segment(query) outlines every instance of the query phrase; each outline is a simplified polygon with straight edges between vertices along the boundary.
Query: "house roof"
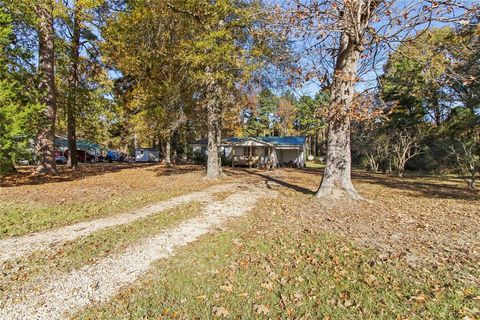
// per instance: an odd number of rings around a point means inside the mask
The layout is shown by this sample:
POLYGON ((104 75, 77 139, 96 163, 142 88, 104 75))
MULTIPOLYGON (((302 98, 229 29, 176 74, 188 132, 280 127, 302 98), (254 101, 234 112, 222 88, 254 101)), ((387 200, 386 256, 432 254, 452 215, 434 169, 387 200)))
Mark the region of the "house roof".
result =
POLYGON ((286 136, 282 137, 274 136, 267 137, 250 137, 240 138, 236 137, 228 138, 224 139, 225 142, 233 144, 237 144, 243 141, 254 140, 268 144, 276 146, 291 145, 295 145, 300 146, 305 144, 306 138, 302 136, 286 136))
MULTIPOLYGON (((94 142, 89 141, 85 140, 77 139, 76 143, 77 145, 77 149, 80 150, 97 150, 99 151, 103 149, 100 145, 94 142)), ((55 147, 64 148, 68 148, 68 142, 67 138, 59 136, 55 136, 55 147)))
POLYGON ((252 141, 256 143, 257 144, 261 145, 274 147, 276 145, 275 144, 259 139, 256 137, 246 137, 244 138, 229 138, 225 139, 222 141, 222 145, 242 145, 246 143, 247 142, 252 141))
MULTIPOLYGON (((252 140, 269 145, 278 146, 301 146, 305 144, 306 138, 303 136, 285 136, 281 137, 277 136, 270 136, 268 137, 232 137, 223 139, 223 144, 240 144, 244 141, 250 141, 252 140)), ((207 145, 207 139, 199 139, 192 143, 194 145, 207 145)))

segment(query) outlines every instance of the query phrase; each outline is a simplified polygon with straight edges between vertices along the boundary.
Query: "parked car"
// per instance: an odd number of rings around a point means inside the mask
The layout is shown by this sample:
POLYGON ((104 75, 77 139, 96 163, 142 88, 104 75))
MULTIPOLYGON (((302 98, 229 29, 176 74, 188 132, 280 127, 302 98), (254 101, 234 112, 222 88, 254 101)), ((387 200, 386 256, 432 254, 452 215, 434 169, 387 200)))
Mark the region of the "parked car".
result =
POLYGON ((66 164, 67 162, 67 158, 65 156, 61 155, 59 156, 55 156, 55 162, 58 164, 66 164))
POLYGON ((109 162, 120 162, 124 161, 124 157, 125 158, 122 152, 113 150, 110 150, 107 152, 106 159, 109 162))
POLYGON ((59 151, 55 151, 55 162, 58 164, 66 164, 67 162, 67 157, 59 151))
MULTIPOLYGON (((87 162, 92 163, 96 162, 96 157, 93 155, 89 153, 84 150, 77 150, 77 155, 76 153, 77 161, 80 162, 87 162)), ((68 158, 68 149, 65 153, 65 154, 68 158)))

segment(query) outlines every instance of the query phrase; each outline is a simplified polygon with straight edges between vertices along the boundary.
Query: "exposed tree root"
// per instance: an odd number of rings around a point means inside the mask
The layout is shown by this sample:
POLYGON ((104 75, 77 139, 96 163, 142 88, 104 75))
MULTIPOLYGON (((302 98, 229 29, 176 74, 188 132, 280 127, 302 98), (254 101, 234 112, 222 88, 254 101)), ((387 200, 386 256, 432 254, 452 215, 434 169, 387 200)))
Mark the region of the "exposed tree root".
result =
POLYGON ((316 199, 327 198, 334 200, 344 199, 345 198, 349 198, 355 200, 364 200, 364 198, 353 188, 330 187, 320 187, 315 196, 316 199))

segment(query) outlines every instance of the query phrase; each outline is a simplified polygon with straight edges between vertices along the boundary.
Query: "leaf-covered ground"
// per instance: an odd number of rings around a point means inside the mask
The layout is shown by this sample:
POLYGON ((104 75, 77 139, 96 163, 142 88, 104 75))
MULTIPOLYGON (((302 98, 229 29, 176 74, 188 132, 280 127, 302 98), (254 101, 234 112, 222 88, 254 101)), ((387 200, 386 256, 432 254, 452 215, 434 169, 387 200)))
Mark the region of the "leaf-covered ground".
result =
POLYGON ((480 290, 477 284, 458 280, 450 268, 439 268, 428 265, 416 268, 409 265, 408 261, 397 256, 384 256, 384 252, 370 249, 359 243, 353 242, 357 237, 334 233, 335 227, 326 232, 318 212, 312 213, 319 205, 310 203, 311 197, 282 187, 270 181, 270 187, 284 193, 283 197, 261 203, 256 210, 246 217, 232 222, 223 229, 180 251, 174 258, 158 262, 151 272, 134 286, 126 289, 108 303, 92 307, 76 316, 80 319, 193 319, 223 318, 320 319, 474 319, 479 315, 480 290))
MULTIPOLYGON (((284 169, 272 171, 226 169, 228 177, 216 183, 237 182, 263 184, 279 193, 278 198, 262 201, 246 216, 232 221, 226 226, 186 247, 179 249, 173 258, 160 261, 141 279, 134 286, 122 289, 120 294, 104 304, 95 305, 75 316, 82 319, 152 319, 231 318, 354 319, 477 319, 480 315, 480 194, 468 192, 460 180, 452 176, 440 177, 408 175, 403 178, 354 170, 354 184, 367 201, 355 202, 314 201, 313 196, 321 178, 321 169, 284 169)), ((183 166, 167 169, 161 166, 100 165, 82 168, 83 172, 72 175, 64 171, 61 176, 38 181, 28 175, 27 171, 3 181, 0 190, 0 212, 3 237, 35 231, 103 215, 110 215, 167 198, 174 195, 204 188, 213 183, 202 179, 202 166, 183 166)), ((74 255, 57 253, 53 263, 35 268, 35 259, 29 259, 29 269, 36 274, 56 266, 68 266, 72 259, 83 265, 98 254, 98 248, 107 252, 113 242, 116 252, 129 243, 131 235, 125 235, 122 230, 132 230, 128 226, 111 231, 119 233, 106 242, 109 230, 95 236, 68 244, 74 255), (76 258, 76 252, 81 253, 81 260, 76 258)), ((177 218, 181 220, 196 213, 186 207, 177 218)), ((149 225, 144 233, 134 225, 137 236, 156 230, 149 225)), ((16 274, 28 277, 28 272, 19 270, 16 274)), ((227 192, 215 196, 220 200, 227 196, 227 192)))
POLYGON ((19 235, 66 225, 76 222, 126 212, 176 196, 198 190, 202 190, 211 185, 223 182, 213 182, 202 179, 202 166, 184 166, 176 168, 166 168, 160 165, 118 164, 90 164, 80 166, 80 171, 73 173, 61 166, 59 176, 38 176, 32 175, 34 168, 29 167, 20 169, 18 174, 0 178, 0 238, 19 235))

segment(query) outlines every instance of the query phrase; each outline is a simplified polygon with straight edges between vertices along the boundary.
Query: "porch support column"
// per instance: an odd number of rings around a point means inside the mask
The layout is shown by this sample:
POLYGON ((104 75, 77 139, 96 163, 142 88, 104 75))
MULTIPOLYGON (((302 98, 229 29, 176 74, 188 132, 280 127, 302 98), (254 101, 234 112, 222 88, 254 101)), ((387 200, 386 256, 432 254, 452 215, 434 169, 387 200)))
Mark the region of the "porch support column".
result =
POLYGON ((272 154, 271 148, 272 147, 268 146, 267 156, 267 160, 266 158, 267 162, 266 165, 267 169, 270 169, 271 167, 271 152, 272 154))
POLYGON ((249 149, 249 167, 252 168, 252 147, 250 144, 249 149))
POLYGON ((277 164, 276 162, 277 160, 276 154, 276 150, 275 147, 272 147, 271 153, 270 155, 272 159, 272 169, 275 169, 277 164))
POLYGON ((300 148, 298 148, 297 167, 300 168, 300 164, 301 158, 300 159, 301 153, 300 148))
POLYGON ((235 148, 236 147, 232 146, 232 168, 234 168, 235 153, 235 148))

